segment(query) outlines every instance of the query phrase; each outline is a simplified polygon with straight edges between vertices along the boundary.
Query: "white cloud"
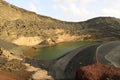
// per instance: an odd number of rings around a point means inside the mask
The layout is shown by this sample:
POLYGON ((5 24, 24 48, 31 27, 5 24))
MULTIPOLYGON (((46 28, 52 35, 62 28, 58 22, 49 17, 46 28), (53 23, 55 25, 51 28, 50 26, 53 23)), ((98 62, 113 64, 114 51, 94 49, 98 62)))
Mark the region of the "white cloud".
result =
POLYGON ((108 8, 110 9, 106 8, 104 10, 103 8, 101 14, 107 16, 113 16, 120 17, 120 10, 112 9, 108 8))
POLYGON ((31 11, 38 12, 37 8, 33 3, 29 3, 27 6, 27 9, 31 11))
MULTIPOLYGON (((95 16, 95 14, 94 13, 90 13, 90 12, 86 10, 88 9, 83 9, 78 7, 74 5, 72 5, 68 7, 62 7, 64 6, 61 7, 64 13, 64 16, 69 17, 72 17, 72 19, 67 21, 73 21, 73 20, 77 21, 82 20, 86 20, 87 18, 91 18, 91 16, 95 16)), ((68 19, 69 19, 70 18, 68 18, 68 19)))
POLYGON ((32 0, 33 3, 38 4, 39 4, 41 0, 32 0))
MULTIPOLYGON (((78 0, 80 1, 74 0, 69 1, 71 0, 65 0, 69 2, 67 4, 59 3, 59 6, 58 4, 56 5, 58 9, 59 8, 60 8, 62 12, 61 11, 62 15, 63 16, 65 16, 60 18, 66 18, 66 20, 70 21, 74 20, 78 20, 77 21, 81 19, 82 20, 87 19, 85 18, 90 18, 91 16, 95 16, 95 14, 91 12, 90 12, 86 9, 93 3, 94 3, 95 0, 78 0), (71 3, 71 1, 73 1, 75 2, 73 3, 71 3), (76 2, 74 1, 76 1, 78 1, 76 2)), ((60 1, 62 0, 58 0, 60 1)))
POLYGON ((104 3, 103 8, 101 10, 100 14, 104 16, 109 16, 116 17, 120 18, 120 4, 119 6, 120 0, 114 0, 116 1, 111 1, 104 3))
POLYGON ((84 8, 88 7, 89 5, 94 4, 95 0, 80 0, 79 2, 81 7, 84 8))
POLYGON ((79 0, 53 0, 54 2, 63 3, 67 3, 65 2, 70 3, 74 3, 78 1, 79 0))
POLYGON ((52 8, 54 10, 56 10, 58 8, 57 5, 53 5, 52 8))
MULTIPOLYGON (((120 4, 119 6, 120 0, 116 0, 112 1, 114 0, 108 0, 110 1, 106 0, 107 1, 102 0, 101 2, 97 0, 66 0, 64 1, 68 3, 65 4, 61 3, 59 3, 59 7, 57 7, 57 8, 61 7, 60 8, 62 12, 60 12, 64 15, 60 15, 65 17, 61 17, 69 21, 71 21, 76 20, 74 21, 84 20, 95 17, 100 16, 108 16, 119 17, 120 19, 120 4)), ((55 0, 58 1, 63 1, 61 0, 55 0)))

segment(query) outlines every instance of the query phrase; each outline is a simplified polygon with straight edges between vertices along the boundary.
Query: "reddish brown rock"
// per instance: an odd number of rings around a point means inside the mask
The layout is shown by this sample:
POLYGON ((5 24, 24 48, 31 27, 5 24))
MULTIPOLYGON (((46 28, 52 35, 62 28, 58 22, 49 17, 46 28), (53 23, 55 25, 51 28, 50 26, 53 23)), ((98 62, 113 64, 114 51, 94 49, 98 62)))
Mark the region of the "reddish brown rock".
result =
POLYGON ((94 65, 90 65, 79 68, 76 73, 76 80, 120 80, 120 68, 118 68, 111 66, 100 64, 92 64, 94 65))

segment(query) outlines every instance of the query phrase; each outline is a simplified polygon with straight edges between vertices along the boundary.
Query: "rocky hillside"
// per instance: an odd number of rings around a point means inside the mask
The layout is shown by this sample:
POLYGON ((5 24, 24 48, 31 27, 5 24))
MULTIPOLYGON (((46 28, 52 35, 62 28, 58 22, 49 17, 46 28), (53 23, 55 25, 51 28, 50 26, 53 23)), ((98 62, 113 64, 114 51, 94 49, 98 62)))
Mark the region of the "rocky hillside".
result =
POLYGON ((48 17, 36 14, 36 13, 25 10, 12 5, 2 0, 0 0, 0 39, 15 43, 19 45, 23 45, 30 46, 37 45, 43 42, 48 42, 50 45, 55 43, 67 41, 73 41, 77 40, 81 41, 85 40, 86 41, 98 41, 109 40, 120 39, 120 19, 115 18, 111 17, 100 17, 92 19, 87 21, 81 22, 66 22, 58 20, 48 17))

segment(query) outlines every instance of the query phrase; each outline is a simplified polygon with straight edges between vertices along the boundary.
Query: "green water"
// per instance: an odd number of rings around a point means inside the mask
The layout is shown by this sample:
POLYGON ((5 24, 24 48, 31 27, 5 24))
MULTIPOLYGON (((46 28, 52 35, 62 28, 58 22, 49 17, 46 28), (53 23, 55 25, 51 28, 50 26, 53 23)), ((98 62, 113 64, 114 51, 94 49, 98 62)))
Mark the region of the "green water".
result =
POLYGON ((47 60, 54 59, 60 56, 69 51, 82 46, 88 45, 94 43, 92 42, 63 42, 65 43, 60 43, 56 45, 51 47, 41 48, 39 50, 35 56, 33 57, 35 57, 42 60, 47 60))

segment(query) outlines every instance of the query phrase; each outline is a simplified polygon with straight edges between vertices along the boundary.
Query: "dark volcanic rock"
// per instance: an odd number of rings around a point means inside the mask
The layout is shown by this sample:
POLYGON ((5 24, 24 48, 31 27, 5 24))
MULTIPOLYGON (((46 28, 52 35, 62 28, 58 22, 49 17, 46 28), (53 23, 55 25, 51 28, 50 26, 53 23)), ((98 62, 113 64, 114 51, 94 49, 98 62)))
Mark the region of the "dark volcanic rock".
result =
POLYGON ((90 65, 82 67, 79 68, 76 73, 76 80, 120 80, 120 68, 118 68, 111 66, 100 64, 92 64, 94 65, 90 65))
MULTIPOLYGON (((99 72, 101 76, 100 77, 105 75, 109 77, 110 76, 109 75, 113 76, 112 78, 110 77, 110 78, 114 80, 114 78, 114 74, 113 74, 109 72, 106 71, 113 68, 114 70, 114 67, 119 67, 119 68, 118 68, 119 71, 118 72, 120 73, 120 71, 119 69, 120 67, 120 46, 120 41, 110 41, 112 42, 98 43, 94 44, 89 46, 83 47, 78 48, 69 52, 55 60, 55 62, 50 69, 53 69, 53 73, 55 78, 58 79, 63 79, 65 78, 70 79, 74 79, 75 75, 77 69, 81 67, 85 67, 86 71, 86 72, 81 73, 81 75, 84 73, 83 77, 85 75, 87 76, 88 75, 87 72, 87 70, 90 76, 92 73, 97 75, 99 77, 99 72), (93 65, 91 64, 95 64, 97 65, 90 67, 86 67, 89 65, 93 65), (94 71, 89 73, 90 68, 92 71, 94 71), (103 65, 107 65, 109 67, 107 67, 103 65), (99 68, 99 64, 101 64, 100 66, 99 68), (100 63, 98 64, 95 63, 100 63), (115 66, 113 67, 110 66, 115 66), (96 74, 97 72, 98 74, 96 74)), ((93 79, 89 78, 91 79, 87 79, 89 80, 97 80, 97 78, 94 79, 94 75, 90 77, 93 77, 93 79)), ((87 80, 86 78, 82 80, 87 80)), ((103 79, 98 79, 101 80, 105 80, 103 79)), ((117 72, 116 68, 115 69, 117 72)), ((117 76, 119 77, 118 74, 117 76)), ((79 72, 81 72, 80 70, 79 72)), ((114 73, 116 74, 118 73, 114 73)))
POLYGON ((96 60, 100 63, 104 64, 113 65, 116 67, 120 67, 120 41, 110 41, 112 42, 108 42, 101 45, 97 48, 96 53, 96 60))

